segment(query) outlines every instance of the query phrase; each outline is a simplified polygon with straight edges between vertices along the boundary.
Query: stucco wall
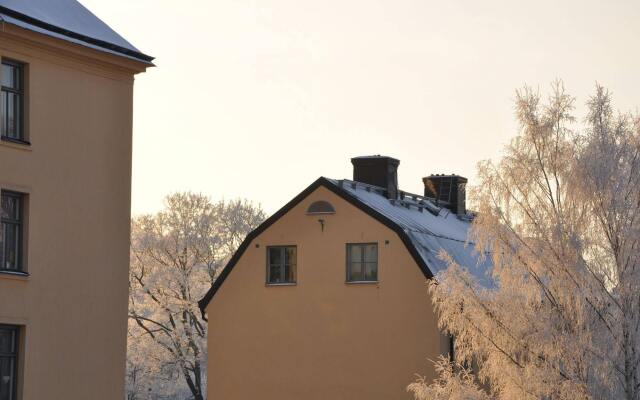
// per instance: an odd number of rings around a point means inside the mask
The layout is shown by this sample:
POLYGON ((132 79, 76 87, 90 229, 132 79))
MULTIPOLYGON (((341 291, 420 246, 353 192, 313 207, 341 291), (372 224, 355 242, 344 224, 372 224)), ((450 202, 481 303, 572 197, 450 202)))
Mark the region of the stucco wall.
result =
POLYGON ((423 275, 398 237, 394 232, 321 186, 253 241, 208 306, 209 344, 208 399, 277 399, 281 400, 318 399, 347 400, 410 399, 405 389, 418 373, 433 379, 433 365, 428 361, 447 351, 447 341, 439 333, 423 275), (346 242, 377 242, 379 251, 379 284, 345 284, 346 242), (298 257, 297 286, 265 286, 266 250, 267 245, 297 245, 298 257), (304 213, 310 203, 317 200, 327 200, 335 206, 336 215, 309 216, 304 213), (319 218, 325 219, 325 230, 321 230, 319 218))
POLYGON ((22 400, 63 399, 121 399, 123 395, 126 341, 127 299, 128 283, 133 71, 119 66, 110 66, 106 57, 99 62, 91 59, 95 52, 84 57, 80 48, 67 53, 63 45, 56 49, 38 41, 38 35, 18 32, 7 25, 0 34, 0 55, 27 63, 27 87, 28 133, 32 146, 23 146, 0 142, 0 188, 28 193, 28 231, 25 237, 28 278, 0 275, 0 323, 24 325, 23 333, 20 386, 22 400))

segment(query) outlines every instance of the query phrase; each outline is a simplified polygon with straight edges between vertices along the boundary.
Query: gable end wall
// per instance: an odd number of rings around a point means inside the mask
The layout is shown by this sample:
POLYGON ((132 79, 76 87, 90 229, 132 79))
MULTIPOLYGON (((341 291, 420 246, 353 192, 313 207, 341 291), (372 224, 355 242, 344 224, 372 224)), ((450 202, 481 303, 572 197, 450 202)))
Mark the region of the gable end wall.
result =
POLYGON ((425 277, 397 233, 321 185, 252 240, 206 309, 209 321, 208 398, 315 399, 410 399, 405 389, 418 373, 433 379, 435 371, 427 358, 434 359, 447 350, 447 342, 439 333, 429 297, 425 277), (378 242, 379 252, 379 284, 345 284, 346 243, 378 242), (298 249, 298 283, 294 286, 265 286, 266 266, 266 247, 270 245, 296 245, 298 249), (337 209, 334 215, 305 215, 306 208, 316 200, 327 200, 337 209), (324 232, 318 219, 324 219, 324 232))

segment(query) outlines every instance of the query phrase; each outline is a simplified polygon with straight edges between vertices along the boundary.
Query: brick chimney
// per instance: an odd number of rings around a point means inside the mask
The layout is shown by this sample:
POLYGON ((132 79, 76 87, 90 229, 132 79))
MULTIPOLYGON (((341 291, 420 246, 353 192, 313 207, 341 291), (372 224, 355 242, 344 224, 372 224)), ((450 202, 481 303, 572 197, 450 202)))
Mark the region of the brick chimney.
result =
POLYGON ((398 195, 398 184, 397 171, 400 161, 390 157, 378 155, 372 156, 364 156, 352 158, 351 161, 353 165, 353 181, 360 182, 380 187, 385 189, 389 199, 396 199, 398 195))
POLYGON ((467 179, 463 177, 454 174, 452 175, 436 174, 423 178, 425 189, 425 197, 435 199, 436 203, 447 208, 458 215, 466 215, 466 187, 467 179))

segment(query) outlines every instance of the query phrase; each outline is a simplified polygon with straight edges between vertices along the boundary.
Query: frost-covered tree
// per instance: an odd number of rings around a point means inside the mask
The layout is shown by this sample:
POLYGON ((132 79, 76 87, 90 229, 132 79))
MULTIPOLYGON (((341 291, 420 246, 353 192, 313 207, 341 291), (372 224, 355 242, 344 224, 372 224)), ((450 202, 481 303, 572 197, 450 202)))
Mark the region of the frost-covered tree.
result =
POLYGON ((129 328, 127 384, 129 400, 147 399, 184 398, 203 400, 205 395, 206 365, 206 325, 201 318, 197 303, 211 286, 221 269, 248 233, 264 220, 265 216, 261 208, 246 201, 212 202, 206 196, 190 193, 176 193, 165 198, 165 208, 157 214, 137 217, 132 222, 130 281, 129 328))
POLYGON ((522 130, 505 150, 504 156, 498 163, 484 162, 479 165, 480 182, 472 198, 478 211, 470 237, 477 250, 491 258, 494 266, 491 274, 494 285, 482 286, 470 272, 474 265, 458 265, 442 253, 443 258, 450 260, 449 267, 430 287, 440 326, 454 335, 456 360, 464 365, 477 365, 476 379, 466 379, 464 368, 440 362, 441 378, 434 382, 416 382, 409 387, 417 399, 440 399, 444 390, 450 390, 462 399, 485 399, 487 394, 496 399, 640 399, 640 121, 636 115, 614 112, 608 91, 599 85, 587 103, 588 113, 583 122, 573 117, 574 99, 566 93, 561 82, 556 82, 546 102, 536 91, 526 88, 516 92, 516 116, 522 130), (475 390, 480 383, 486 393, 475 390))
POLYGON ((127 349, 126 388, 126 400, 155 400, 162 396, 176 399, 179 389, 170 375, 160 370, 164 363, 164 357, 152 348, 153 342, 145 337, 144 333, 140 333, 135 329, 133 320, 129 322, 127 349))
POLYGON ((414 393, 416 399, 443 400, 489 400, 491 399, 482 389, 477 386, 472 372, 460 364, 451 361, 444 357, 440 357, 440 359, 435 363, 435 367, 438 378, 433 382, 428 382, 422 377, 408 386, 408 390, 414 393))

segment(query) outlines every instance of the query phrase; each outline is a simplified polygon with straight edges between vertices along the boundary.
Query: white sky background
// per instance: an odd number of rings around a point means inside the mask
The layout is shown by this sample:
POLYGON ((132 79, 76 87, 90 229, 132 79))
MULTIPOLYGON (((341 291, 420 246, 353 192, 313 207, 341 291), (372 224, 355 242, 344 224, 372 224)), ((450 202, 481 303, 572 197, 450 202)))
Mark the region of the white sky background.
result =
POLYGON ((287 0, 81 0, 81 2, 142 51, 156 57, 156 67, 136 78, 135 97, 132 212, 136 214, 160 210, 163 197, 170 192, 186 190, 205 193, 216 199, 242 197, 261 203, 268 213, 274 212, 318 177, 351 178, 351 156, 383 154, 400 158, 399 181, 403 190, 422 193, 422 177, 431 173, 457 173, 468 177, 473 185, 477 161, 499 157, 504 144, 517 133, 513 110, 514 90, 526 83, 547 92, 550 81, 561 77, 570 93, 577 97, 578 116, 583 117, 583 106, 597 81, 612 90, 618 109, 637 110, 640 105, 640 51, 640 1, 533 1, 287 0))

